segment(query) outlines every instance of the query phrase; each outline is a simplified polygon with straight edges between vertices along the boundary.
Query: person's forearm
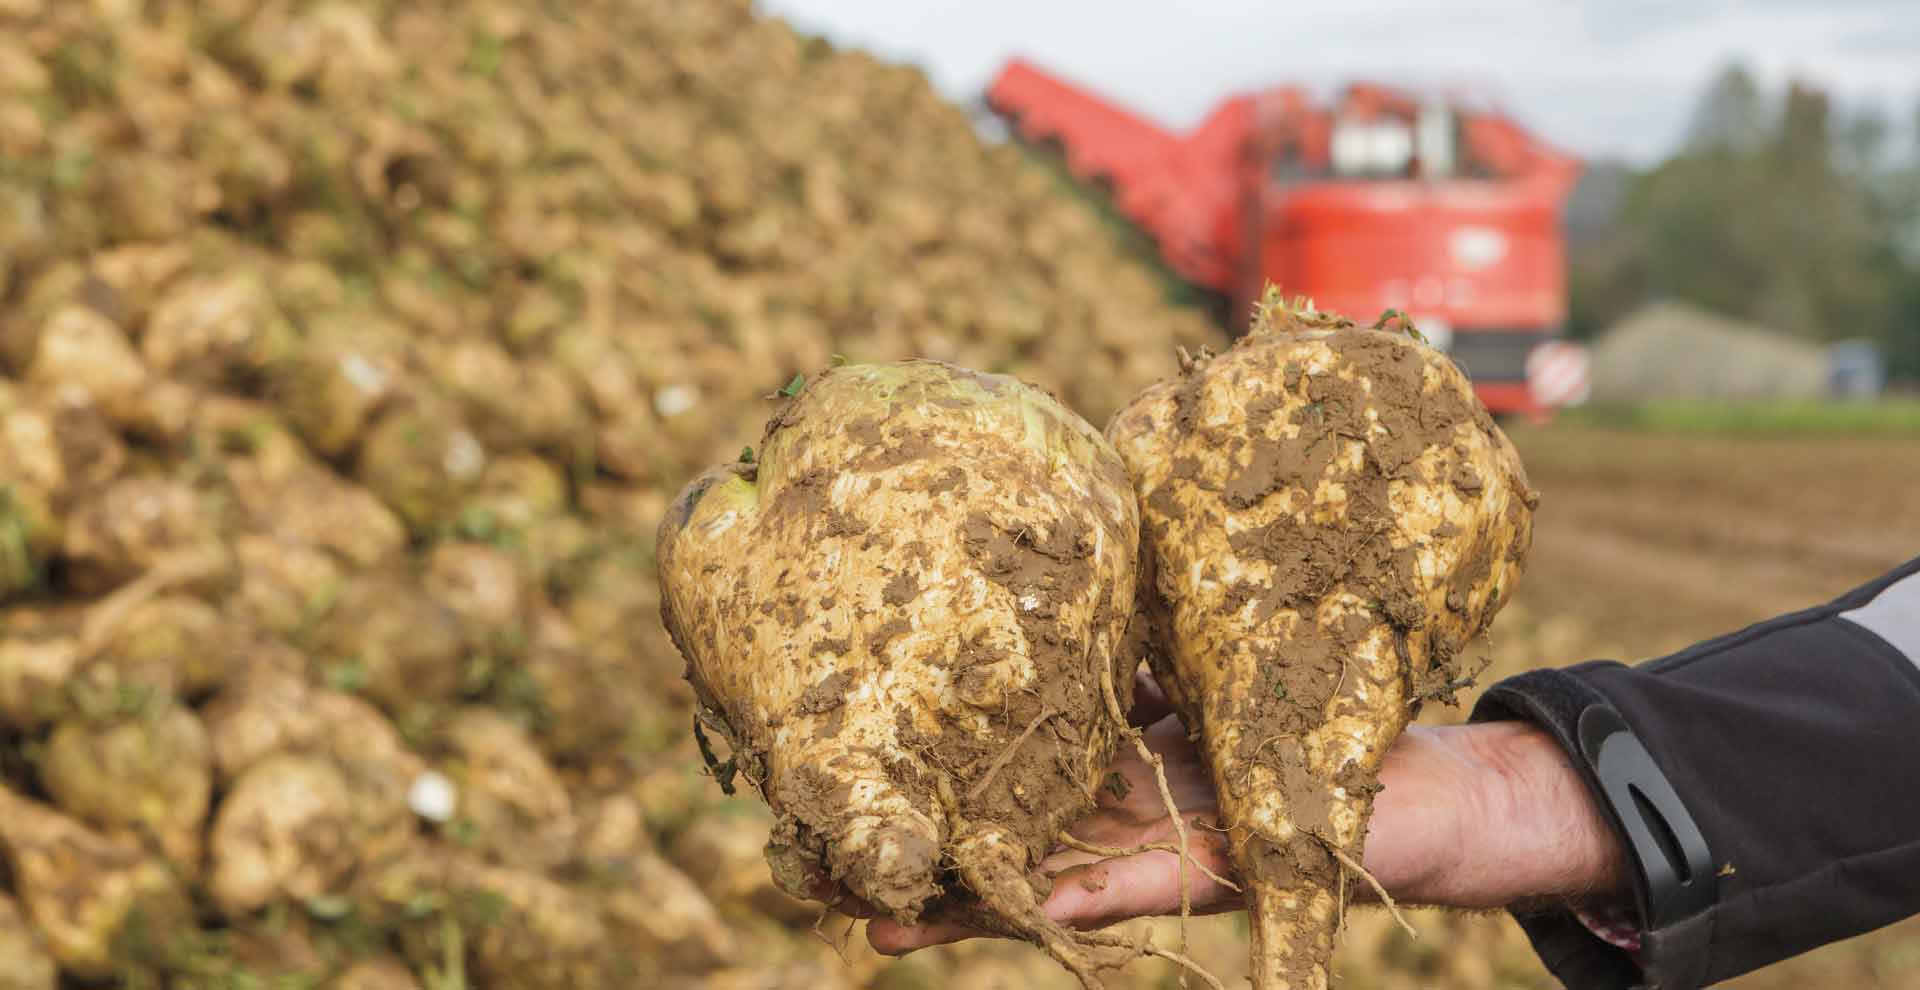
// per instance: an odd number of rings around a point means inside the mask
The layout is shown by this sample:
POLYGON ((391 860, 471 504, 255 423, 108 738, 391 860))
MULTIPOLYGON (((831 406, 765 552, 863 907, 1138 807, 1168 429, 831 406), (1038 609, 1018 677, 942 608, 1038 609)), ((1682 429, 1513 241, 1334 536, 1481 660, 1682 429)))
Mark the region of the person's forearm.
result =
POLYGON ((1627 832, 1641 836, 1625 876, 1638 947, 1630 955, 1576 912, 1534 909, 1515 916, 1560 982, 1580 990, 1618 990, 1639 984, 1684 990, 1708 986, 1805 951, 1916 915, 1920 900, 1920 793, 1885 768, 1910 768, 1920 761, 1920 559, 1915 559, 1825 605, 1791 613, 1633 667, 1605 660, 1531 671, 1489 686, 1469 717, 1483 725, 1523 720, 1554 738, 1585 780, 1625 797, 1629 787, 1645 801, 1607 809, 1627 832))
POLYGON ((1384 789, 1378 797, 1365 863, 1397 900, 1471 908, 1499 908, 1545 901, 1569 901, 1625 892, 1626 852, 1558 743, 1526 722, 1502 722, 1439 728, 1413 727, 1388 754, 1380 774, 1384 789))

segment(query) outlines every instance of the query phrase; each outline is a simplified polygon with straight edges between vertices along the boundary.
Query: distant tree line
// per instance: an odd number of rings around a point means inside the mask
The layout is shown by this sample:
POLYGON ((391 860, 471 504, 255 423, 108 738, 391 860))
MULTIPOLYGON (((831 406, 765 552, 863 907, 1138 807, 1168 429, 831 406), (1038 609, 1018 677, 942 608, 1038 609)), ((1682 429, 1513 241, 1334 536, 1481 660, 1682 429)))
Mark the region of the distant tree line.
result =
POLYGON ((1685 301, 1818 341, 1867 338, 1879 342, 1895 375, 1920 381, 1920 106, 1914 107, 1909 147, 1894 146, 1894 126, 1877 110, 1837 111, 1824 91, 1806 82, 1792 82, 1779 95, 1766 93, 1746 69, 1735 64, 1717 75, 1699 101, 1681 149, 1667 161, 1645 172, 1597 165, 1570 208, 1572 333, 1592 337, 1644 302, 1660 299, 1685 301))

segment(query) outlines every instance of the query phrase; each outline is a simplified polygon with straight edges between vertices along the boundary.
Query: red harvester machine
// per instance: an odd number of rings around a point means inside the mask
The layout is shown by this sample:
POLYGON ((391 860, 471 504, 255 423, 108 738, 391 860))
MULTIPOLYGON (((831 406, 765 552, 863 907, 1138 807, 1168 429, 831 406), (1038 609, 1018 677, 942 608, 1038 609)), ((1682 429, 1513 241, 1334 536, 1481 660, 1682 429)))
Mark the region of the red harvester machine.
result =
POLYGON ((1165 261, 1179 276, 1223 298, 1239 323, 1266 281, 1354 316, 1400 309, 1468 370, 1492 411, 1537 416, 1584 393, 1585 352, 1555 339, 1566 317, 1566 278, 1560 213, 1581 168, 1578 160, 1545 145, 1502 114, 1453 102, 1423 101, 1385 86, 1351 85, 1331 108, 1315 105, 1301 87, 1280 87, 1230 97, 1189 134, 1177 135, 1021 60, 1004 67, 987 92, 987 103, 1027 142, 1058 146, 1072 175, 1107 187, 1117 209, 1156 241, 1165 261))

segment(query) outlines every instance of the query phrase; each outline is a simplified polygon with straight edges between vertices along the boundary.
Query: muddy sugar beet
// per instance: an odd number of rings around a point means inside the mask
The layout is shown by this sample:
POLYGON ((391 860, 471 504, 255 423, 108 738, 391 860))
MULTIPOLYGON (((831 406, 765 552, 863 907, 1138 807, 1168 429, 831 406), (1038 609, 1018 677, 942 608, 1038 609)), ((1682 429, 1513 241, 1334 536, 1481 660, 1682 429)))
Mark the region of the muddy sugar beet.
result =
POLYGON ((1151 388, 1115 417, 1107 432, 1133 473, 1142 513, 1142 596, 1155 645, 1151 660, 1183 719, 1203 744, 1225 815, 1233 861, 1249 897, 1253 985, 1261 990, 1325 988, 1342 895, 1362 886, 1348 866, 1360 863, 1380 759, 1423 699, 1450 695, 1463 673, 1462 651, 1512 592, 1531 538, 1532 493, 1516 453, 1453 363, 1390 320, 1371 329, 1268 296, 1250 334, 1224 354, 1188 362, 1182 375, 1151 388))
POLYGON ((823 876, 901 922, 952 915, 1039 943, 1091 986, 1097 969, 1088 943, 1045 920, 1028 874, 1068 821, 1089 808, 1120 731, 1130 668, 1122 650, 1135 592, 1138 516, 1125 466, 1100 434, 1044 392, 1014 380, 930 361, 834 368, 808 383, 772 420, 754 458, 710 470, 686 487, 663 522, 658 549, 665 624, 687 660, 702 735, 724 737, 732 758, 718 770, 757 789, 779 816, 767 852, 777 882, 795 895, 821 897, 823 876))

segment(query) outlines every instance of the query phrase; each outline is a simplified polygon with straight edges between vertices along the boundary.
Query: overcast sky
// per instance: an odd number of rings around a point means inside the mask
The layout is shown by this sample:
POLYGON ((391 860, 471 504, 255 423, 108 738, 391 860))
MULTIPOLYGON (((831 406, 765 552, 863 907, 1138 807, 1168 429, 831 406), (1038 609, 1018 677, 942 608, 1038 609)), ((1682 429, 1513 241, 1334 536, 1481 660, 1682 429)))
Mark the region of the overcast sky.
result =
POLYGON ((1459 87, 1492 97, 1549 140, 1588 156, 1615 155, 1645 164, 1672 149, 1702 84, 1719 68, 1737 56, 1773 85, 1794 74, 1820 81, 1848 105, 1877 104, 1905 128, 1920 97, 1920 0, 1500 0, 1472 5, 1438 0, 1106 0, 762 0, 762 7, 816 33, 924 66, 939 87, 960 100, 976 97, 1006 57, 1019 53, 1101 90, 1160 121, 1183 126, 1195 122, 1224 93, 1274 82, 1337 83, 1355 77, 1459 87))

